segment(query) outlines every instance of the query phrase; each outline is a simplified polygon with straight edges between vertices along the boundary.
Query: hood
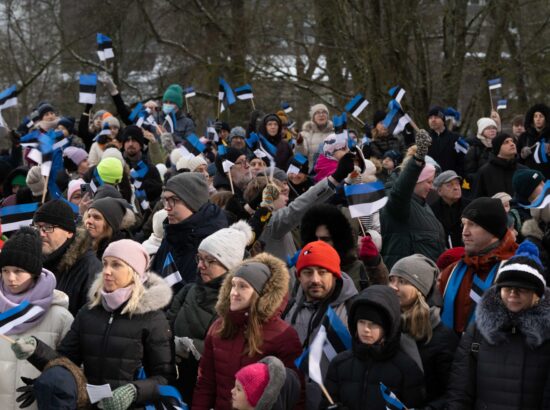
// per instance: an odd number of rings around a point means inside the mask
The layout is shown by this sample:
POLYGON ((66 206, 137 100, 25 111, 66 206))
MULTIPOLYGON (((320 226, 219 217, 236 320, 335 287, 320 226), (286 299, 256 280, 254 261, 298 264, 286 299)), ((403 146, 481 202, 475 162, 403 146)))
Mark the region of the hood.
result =
POLYGON ((268 366, 269 378, 269 382, 255 407, 255 410, 268 410, 272 409, 281 393, 281 390, 285 383, 286 377, 286 370, 284 364, 277 358, 273 356, 268 356, 259 361, 260 363, 264 363, 268 366))
POLYGON ((50 305, 54 306, 55 305, 60 306, 68 310, 69 306, 69 296, 63 292, 56 289, 53 292, 53 297, 52 304, 50 305))
POLYGON ((79 227, 76 231, 74 239, 62 257, 57 268, 58 272, 66 272, 73 267, 79 258, 92 248, 92 239, 85 228, 79 227))
POLYGON ((326 133, 327 135, 331 132, 332 132, 334 128, 333 124, 331 120, 328 121, 327 124, 324 129, 319 129, 319 128, 312 120, 304 122, 304 123, 302 127, 302 131, 308 132, 311 133, 326 133))
MULTIPOLYGON (((246 260, 243 262, 259 262, 268 266, 271 272, 271 276, 264 286, 263 293, 257 302, 260 322, 265 322, 277 315, 279 316, 285 308, 287 303, 289 287, 289 273, 285 263, 279 259, 267 253, 260 253, 254 257, 246 260)), ((216 310, 220 317, 226 317, 229 312, 230 301, 231 281, 234 276, 235 269, 232 269, 227 275, 220 290, 216 310)))
POLYGON ((538 219, 532 218, 527 220, 522 224, 521 229, 521 234, 525 237, 532 237, 537 239, 542 240, 544 236, 544 232, 539 227, 538 219))
POLYGON ((516 314, 512 313, 506 308, 501 299, 499 291, 495 286, 486 291, 476 309, 476 324, 481 334, 490 344, 497 345, 506 341, 511 333, 511 330, 514 326, 525 339, 525 341, 530 348, 537 348, 550 339, 550 290, 546 289, 543 297, 536 306, 516 314))
POLYGON ((279 117, 275 113, 271 113, 264 116, 261 124, 259 128, 259 133, 267 138, 271 143, 277 144, 281 141, 282 137, 282 123, 279 117), (266 129, 266 125, 268 121, 276 121, 278 125, 278 131, 277 135, 273 136, 269 136, 266 129))
MULTIPOLYGON (((335 308, 344 303, 359 293, 356 288, 352 278, 345 272, 341 272, 342 276, 342 280, 337 280, 335 290, 330 297, 331 299, 329 306, 335 308)), ((302 304, 305 300, 305 296, 302 287, 300 286, 296 294, 296 298, 297 304, 302 304)))
MULTIPOLYGON (((145 291, 141 296, 139 306, 132 312, 127 312, 133 314, 144 314, 153 311, 159 310, 164 308, 170 304, 173 295, 172 290, 168 284, 159 276, 152 271, 147 272, 148 278, 144 284, 145 291)), ((98 275, 91 286, 88 295, 88 299, 92 301, 102 285, 102 276, 98 275)))
POLYGON ((526 130, 535 130, 534 125, 534 116, 535 112, 541 112, 545 116, 546 122, 546 128, 548 128, 550 121, 550 107, 543 103, 539 103, 532 106, 527 112, 525 116, 524 122, 524 126, 526 130))

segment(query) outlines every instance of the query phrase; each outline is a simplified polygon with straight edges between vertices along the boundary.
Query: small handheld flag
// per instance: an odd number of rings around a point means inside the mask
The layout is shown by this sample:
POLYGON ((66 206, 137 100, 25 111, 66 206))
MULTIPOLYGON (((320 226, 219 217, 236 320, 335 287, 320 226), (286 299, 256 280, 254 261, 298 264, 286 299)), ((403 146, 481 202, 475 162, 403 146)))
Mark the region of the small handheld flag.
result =
MULTIPOLYGON (((233 91, 227 82, 221 77, 219 77, 220 91, 221 92, 222 88, 226 99, 226 100, 229 106, 235 103, 236 101, 235 95, 234 95, 233 91)), ((222 98, 220 99, 223 99, 223 95, 222 98)))
POLYGON ((396 101, 400 104, 402 99, 404 96, 406 92, 401 86, 397 85, 396 85, 389 90, 389 95, 396 101))
POLYGON ((188 135, 184 140, 183 143, 190 153, 191 153, 195 156, 200 154, 206 149, 205 145, 201 142, 197 136, 193 134, 190 134, 192 135, 188 135))
POLYGON ((107 36, 97 32, 97 40, 98 50, 97 52, 100 60, 105 61, 108 59, 114 58, 114 55, 112 45, 112 39, 107 36))
POLYGON ((456 152, 459 153, 466 154, 469 148, 469 144, 468 143, 465 139, 461 137, 455 143, 454 147, 456 152))
POLYGON ((95 104, 96 102, 97 74, 94 73, 90 74, 80 74, 79 97, 79 103, 88 104, 95 104))
POLYGON ((235 164, 231 161, 226 159, 222 163, 222 165, 224 173, 229 173, 232 166, 233 167, 235 164))
POLYGON ((182 281, 182 277, 172 256, 171 252, 168 252, 162 270, 162 275, 166 283, 170 286, 172 286, 182 281))
POLYGON ((406 125, 411 122, 411 118, 399 108, 395 108, 395 103, 393 107, 387 115, 384 120, 384 124, 385 128, 387 128, 390 135, 394 135, 398 134, 403 131, 406 125))
POLYGON ((8 88, 0 93, 0 111, 7 108, 17 105, 18 100, 17 98, 17 94, 16 85, 13 85, 8 88))
POLYGON ((520 204, 523 208, 530 209, 541 209, 546 207, 550 202, 550 180, 547 180, 544 185, 542 190, 538 197, 529 205, 524 205, 520 204))
POLYGON ((333 116, 333 119, 334 131, 337 136, 340 135, 345 135, 347 138, 347 121, 346 114, 345 112, 338 116, 333 116))
POLYGON ((388 200, 386 196, 383 183, 379 181, 360 184, 346 185, 344 188, 345 194, 348 201, 350 214, 352 218, 354 218, 371 215, 385 206, 388 200))
POLYGON ((408 410, 405 406, 389 388, 385 386, 381 381, 380 384, 380 391, 386 403, 386 410, 408 410))
POLYGON ((545 138, 543 138, 543 139, 535 144, 535 146, 533 154, 533 158, 535 162, 535 163, 539 164, 548 163, 547 150, 547 143, 545 138))
POLYGON ((287 175, 290 174, 299 174, 301 171, 301 169, 308 161, 307 157, 299 153, 296 153, 291 159, 287 171, 287 175))
POLYGON ((237 98, 237 99, 242 100, 247 100, 252 99, 254 98, 252 88, 250 84, 245 84, 245 85, 235 88, 234 91, 237 98))
POLYGON ((281 105, 281 107, 286 114, 288 114, 293 111, 293 108, 286 102, 282 102, 281 105))
POLYGON ((502 87, 502 83, 501 78, 497 78, 489 80, 488 81, 489 90, 494 90, 502 87))
POLYGON ((352 100, 347 103, 345 107, 345 111, 349 112, 351 115, 357 118, 361 113, 368 105, 369 104, 368 100, 365 99, 362 94, 357 94, 352 100))
POLYGON ((5 335, 9 334, 19 325, 31 320, 44 311, 42 307, 32 304, 27 301, 23 301, 22 303, 0 314, 0 334, 5 335))
POLYGON ((507 100, 505 99, 501 99, 497 101, 497 110, 502 110, 507 108, 507 100))
POLYGON ((29 203, 27 204, 13 205, 0 208, 0 213, 1 229, 3 233, 14 231, 25 226, 29 226, 32 222, 34 214, 40 205, 39 203, 29 203))
POLYGON ((184 92, 185 98, 191 98, 197 95, 193 87, 187 87, 189 88, 185 88, 184 92))

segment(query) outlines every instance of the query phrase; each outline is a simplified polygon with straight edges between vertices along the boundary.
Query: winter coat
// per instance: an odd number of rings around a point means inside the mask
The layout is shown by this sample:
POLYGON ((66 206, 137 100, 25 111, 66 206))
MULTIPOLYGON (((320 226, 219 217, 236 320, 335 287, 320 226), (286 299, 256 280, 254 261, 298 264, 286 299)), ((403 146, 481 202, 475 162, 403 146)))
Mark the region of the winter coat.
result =
POLYGON ((323 203, 332 197, 336 190, 327 178, 312 187, 293 201, 286 207, 276 210, 265 227, 260 239, 266 244, 265 251, 285 261, 287 257, 295 254, 297 249, 292 236, 291 231, 300 224, 303 216, 310 207, 316 204, 323 203))
MULTIPOLYGON (((193 120, 189 117, 183 112, 183 111, 179 110, 175 115, 176 119, 176 123, 174 125, 175 131, 171 133, 173 140, 176 145, 180 145, 184 140, 188 136, 195 133, 196 126, 193 120)), ((161 124, 166 128, 168 127, 164 116, 161 120, 161 124)))
POLYGON ((470 292, 472 288, 474 274, 477 274, 483 281, 487 278, 491 270, 497 264, 508 259, 513 256, 518 246, 512 233, 508 230, 502 240, 494 247, 481 255, 466 255, 458 261, 450 265, 442 271, 440 278, 439 289, 444 298, 445 295, 447 283, 452 272, 459 262, 462 261, 468 266, 459 288, 454 303, 454 329, 457 333, 461 333, 465 331, 468 325, 467 321, 472 307, 472 301, 470 297, 470 292))
POLYGON ((57 250, 50 255, 43 261, 44 267, 51 271, 56 277, 57 283, 56 288, 69 296, 69 310, 73 316, 76 316, 80 308, 86 304, 88 291, 97 274, 102 271, 102 264, 91 248, 92 239, 84 228, 78 228, 72 240, 68 241, 57 250))
POLYGON ((474 197, 483 197, 481 196, 491 197, 495 194, 501 192, 505 192, 512 196, 514 195, 514 190, 512 184, 512 178, 517 169, 525 168, 525 166, 517 162, 517 159, 508 160, 498 157, 493 157, 484 165, 479 169, 476 181, 474 185, 474 197))
MULTIPOLYGON (((56 352, 39 343, 34 354, 28 359, 41 370, 48 361, 60 355, 65 356, 78 366, 82 365, 89 384, 100 385, 109 383, 112 389, 131 383, 137 387, 137 396, 135 407, 143 406, 145 402, 157 400, 158 396, 158 385, 172 384, 176 377, 173 338, 168 322, 162 309, 169 304, 172 296, 171 290, 162 278, 152 272, 147 272, 148 278, 144 284, 145 289, 135 310, 122 314, 125 304, 115 311, 110 312, 103 308, 102 304, 81 309, 75 319, 68 334, 62 341, 56 352), (141 368, 146 373, 147 379, 136 380, 141 368)), ((102 285, 102 277, 98 277, 90 289, 89 297, 91 301, 102 285)))
POLYGON ((440 196, 436 201, 430 204, 433 213, 443 226, 447 247, 451 248, 452 247, 463 246, 462 237, 462 224, 461 220, 463 209, 471 202, 463 197, 459 201, 449 206, 440 196))
POLYGON ((304 140, 302 144, 296 146, 295 150, 300 153, 308 157, 308 160, 311 168, 315 163, 316 155, 320 145, 329 134, 333 132, 333 125, 331 121, 328 121, 324 129, 320 129, 313 121, 307 121, 303 124, 301 134, 304 140))
POLYGON ((231 390, 234 386, 235 374, 240 368, 256 362, 266 356, 274 356, 280 359, 286 367, 296 371, 295 360, 301 353, 301 345, 295 330, 280 318, 281 311, 285 308, 288 293, 289 279, 288 271, 284 263, 278 259, 266 253, 262 253, 251 259, 265 264, 269 267, 271 274, 263 289, 263 293, 256 302, 257 312, 261 324, 262 338, 261 353, 250 357, 245 351, 247 343, 245 337, 249 311, 229 311, 230 301, 231 281, 234 276, 233 272, 229 273, 225 279, 220 292, 216 310, 220 316, 209 329, 205 342, 203 355, 200 362, 197 384, 194 392, 192 410, 208 410, 212 408, 219 410, 231 410, 231 390), (237 328, 235 336, 223 340, 219 334, 222 323, 222 318, 232 321, 237 328))
POLYGON ((279 117, 275 114, 268 114, 265 115, 259 128, 259 133, 265 137, 270 143, 274 145, 276 149, 276 153, 274 156, 275 166, 281 169, 287 169, 289 161, 293 154, 292 149, 287 140, 282 137, 282 123, 279 117), (279 133, 274 136, 270 136, 266 128, 267 122, 275 120, 277 122, 279 133))
POLYGON ((333 174, 336 170, 338 165, 338 160, 326 157, 324 154, 320 154, 314 166, 315 177, 314 178, 315 184, 322 180, 327 178, 333 174))
POLYGON ((534 158, 534 154, 536 149, 535 144, 544 139, 548 144, 550 141, 550 108, 545 104, 535 104, 526 113, 524 122, 525 132, 518 137, 517 150, 519 154, 519 161, 529 168, 538 170, 542 172, 546 179, 550 178, 550 163, 537 163, 534 158), (543 114, 546 120, 545 126, 542 130, 537 131, 534 126, 534 116, 535 112, 539 112, 543 114), (523 156, 524 148, 531 148, 523 156))
POLYGON ((495 158, 491 147, 486 147, 479 139, 475 139, 475 140, 469 148, 467 152, 465 157, 464 168, 464 173, 466 178, 475 186, 480 168, 489 162, 491 158, 495 158))
MULTIPOLYGON (((384 383, 408 408, 420 407, 424 400, 424 381, 422 372, 410 357, 400 349, 401 319, 398 305, 393 309, 387 301, 389 293, 394 291, 389 287, 377 286, 368 288, 354 299, 348 318, 348 327, 352 336, 352 349, 338 354, 330 363, 325 380, 325 387, 335 402, 341 403, 350 410, 363 410, 367 404, 369 410, 386 410, 386 405, 380 390, 380 382, 384 383), (388 322, 389 330, 385 336, 382 344, 368 346, 360 342, 357 336, 357 323, 353 319, 356 308, 361 305, 375 306, 377 310, 383 312, 388 322)), ((318 409, 325 409, 327 405, 326 398, 318 409)))
POLYGON ((376 132, 373 133, 373 138, 370 142, 369 146, 371 151, 371 155, 381 160, 383 159, 384 153, 390 150, 394 150, 404 156, 406 152, 406 147, 403 138, 400 134, 398 135, 374 136, 378 133, 376 132))
MULTIPOLYGON (((2 341, 0 344, 0 376, 0 407, 4 410, 19 410, 19 404, 14 400, 21 394, 15 391, 18 387, 27 386, 22 382, 21 377, 36 378, 41 374, 32 364, 24 360, 18 360, 12 351, 9 343, 2 341)), ((55 289, 52 303, 40 322, 26 332, 16 335, 9 336, 13 338, 19 338, 33 335, 44 343, 54 349, 58 346, 69 330, 73 321, 73 317, 66 308, 69 306, 69 298, 63 293, 55 289)), ((27 409, 37 410, 36 402, 27 409)))
POLYGON ((381 231, 383 242, 381 254, 388 270, 400 259, 415 253, 420 253, 435 261, 445 249, 445 240, 443 227, 435 216, 430 207, 424 200, 414 194, 415 185, 423 167, 417 164, 416 160, 410 160, 406 164, 392 188, 389 194, 388 202, 381 212, 381 231))
MULTIPOLYGON (((204 350, 204 341, 209 328, 217 317, 215 307, 220 289, 226 274, 205 283, 199 278, 197 282, 187 284, 175 295, 170 308, 167 313, 167 317, 173 330, 174 336, 191 338, 195 347, 202 354, 204 350)), ((193 392, 198 374, 198 362, 191 353, 187 358, 182 358, 178 363, 179 376, 178 381, 178 386, 186 403, 191 404, 193 392)))
POLYGON ((177 268, 182 278, 181 283, 174 286, 174 291, 177 292, 185 283, 195 282, 197 275, 197 266, 195 258, 199 244, 205 238, 218 230, 228 226, 227 218, 222 210, 217 206, 209 202, 202 206, 199 210, 189 217, 181 222, 176 224, 169 224, 165 222, 164 229, 164 237, 154 259, 151 264, 151 270, 156 271, 161 277, 166 277, 169 273, 163 271, 164 264, 168 253, 171 253, 177 268))
POLYGON ((294 410, 297 403, 300 397, 300 382, 296 372, 285 367, 283 363, 273 357, 269 356, 260 360, 260 363, 264 363, 268 366, 269 378, 269 383, 265 388, 258 402, 254 408, 256 410, 294 410))
POLYGON ((430 129, 429 133, 432 139, 432 143, 428 151, 428 155, 434 159, 440 167, 442 171, 453 170, 460 175, 464 175, 464 154, 459 152, 455 148, 455 144, 461 136, 446 129, 441 134, 437 134, 435 131, 430 129))
POLYGON ((447 409, 496 409, 500 410, 515 409, 529 410, 542 409, 550 409, 550 292, 547 288, 544 296, 536 306, 514 314, 507 309, 500 298, 500 291, 493 287, 486 292, 476 310, 476 321, 462 338, 453 364, 447 399, 447 409))

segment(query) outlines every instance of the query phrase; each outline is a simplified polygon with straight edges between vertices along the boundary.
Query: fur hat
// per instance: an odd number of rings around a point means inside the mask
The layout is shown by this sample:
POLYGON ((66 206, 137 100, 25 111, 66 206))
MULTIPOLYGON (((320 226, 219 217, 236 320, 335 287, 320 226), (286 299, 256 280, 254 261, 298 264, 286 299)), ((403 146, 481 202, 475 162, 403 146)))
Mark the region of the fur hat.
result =
POLYGON ((329 116, 329 111, 326 105, 321 103, 320 104, 316 104, 311 107, 309 113, 311 121, 313 121, 314 114, 319 111, 325 111, 329 116))
POLYGON ((38 232, 30 227, 22 227, 11 236, 4 244, 0 256, 0 269, 6 266, 14 266, 23 269, 29 273, 36 279, 40 276, 42 269, 42 241, 38 232))
POLYGON ((507 231, 508 219, 503 205, 500 200, 486 197, 479 197, 470 203, 464 210, 461 217, 466 218, 480 226, 488 232, 500 239, 504 237, 507 231))
POLYGON ((128 239, 123 239, 110 243, 107 247, 103 255, 103 259, 108 256, 115 257, 121 260, 131 267, 140 277, 143 283, 147 278, 146 270, 149 264, 149 256, 143 245, 138 242, 128 239))
POLYGON ((252 229, 249 224, 244 221, 240 221, 226 228, 220 229, 202 240, 198 248, 199 251, 203 251, 209 254, 218 260, 223 266, 229 270, 233 269, 243 260, 246 247, 253 238, 253 234, 252 229))
POLYGON ((401 259, 396 262, 391 269, 389 276, 397 276, 406 280, 421 292, 424 297, 427 297, 435 283, 436 279, 439 274, 439 269, 433 261, 425 256, 420 254, 414 254, 401 259))
POLYGON ((331 272, 336 278, 341 279, 342 275, 340 267, 340 257, 334 248, 325 242, 321 241, 315 241, 307 244, 303 247, 299 255, 296 265, 297 275, 299 276, 301 271, 306 267, 317 266, 325 269, 331 272))

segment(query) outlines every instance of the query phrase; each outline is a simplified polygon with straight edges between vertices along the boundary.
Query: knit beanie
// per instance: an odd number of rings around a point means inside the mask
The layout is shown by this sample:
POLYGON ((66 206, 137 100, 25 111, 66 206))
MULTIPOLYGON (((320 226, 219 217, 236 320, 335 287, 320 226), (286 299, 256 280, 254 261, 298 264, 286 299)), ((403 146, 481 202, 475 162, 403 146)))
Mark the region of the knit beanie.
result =
POLYGON ((244 390, 248 402, 250 406, 255 407, 260 399, 264 391, 269 384, 270 378, 268 367, 265 363, 254 363, 241 368, 235 375, 236 380, 240 382, 244 390))
POLYGON ((184 156, 180 158, 177 162, 176 166, 176 170, 179 171, 186 169, 193 173, 199 166, 208 164, 201 154, 196 156, 184 156))
POLYGON ((98 117, 102 118, 103 116, 103 115, 108 111, 101 109, 94 113, 92 119, 94 122, 98 117))
POLYGON ((189 172, 180 174, 173 177, 168 180, 165 186, 165 190, 173 193, 181 199, 192 212, 197 212, 202 206, 208 202, 209 198, 209 191, 207 182, 205 177, 200 173, 189 172))
POLYGON ((239 137, 243 139, 247 138, 246 137, 246 131, 243 127, 239 126, 237 126, 232 128, 229 135, 227 139, 229 144, 231 141, 234 137, 239 137))
POLYGON ((120 150, 118 148, 114 147, 110 147, 108 148, 102 152, 101 156, 101 160, 108 158, 114 158, 119 160, 123 166, 125 165, 125 161, 120 150))
POLYGON ((384 329, 384 333, 387 335, 390 331, 391 322, 383 310, 377 306, 366 303, 364 304, 360 304, 354 309, 354 313, 353 322, 356 324, 358 320, 368 320, 380 326, 384 329))
POLYGON ((121 182, 123 175, 123 165, 118 159, 110 157, 112 158, 106 158, 101 160, 97 166, 97 170, 100 177, 105 183, 112 184, 117 184, 121 182))
POLYGON ((75 232, 76 230, 75 214, 70 205, 61 199, 55 199, 44 203, 36 212, 33 219, 33 223, 41 222, 57 226, 69 232, 75 232))
POLYGON ((45 186, 45 181, 43 176, 41 172, 41 166, 33 166, 28 172, 26 178, 26 184, 30 189, 33 196, 42 196, 45 186))
POLYGON ((46 114, 50 112, 55 112, 55 108, 50 103, 46 102, 43 103, 39 105, 37 110, 38 112, 38 119, 41 121, 45 114, 46 114))
POLYGON ((466 218, 480 226, 493 235, 500 239, 504 237, 507 231, 507 215, 502 203, 500 200, 486 197, 479 197, 470 203, 464 210, 462 214, 462 218, 466 218))
POLYGON ((81 185, 87 183, 81 178, 77 178, 79 179, 72 180, 69 182, 67 190, 67 200, 70 201, 72 196, 76 193, 76 192, 81 190, 81 185))
POLYGON ((309 114, 312 122, 313 120, 314 114, 319 111, 323 111, 327 113, 327 115, 329 115, 329 111, 326 105, 324 104, 314 104, 310 109, 309 114))
POLYGON ((427 117, 436 116, 440 117, 444 122, 445 120, 445 115, 443 107, 439 106, 433 106, 429 109, 427 117))
POLYGON ((492 141, 492 145, 493 155, 498 156, 502 145, 508 138, 513 139, 513 137, 506 133, 498 133, 492 141))
POLYGON ((110 127, 115 127, 120 129, 120 121, 115 117, 111 115, 103 119, 103 123, 107 123, 109 126, 110 127))
POLYGON ((123 143, 130 139, 131 139, 139 143, 142 149, 148 144, 148 140, 144 136, 143 130, 139 127, 135 125, 130 125, 123 129, 121 136, 121 139, 123 143))
POLYGON ((75 123, 75 119, 72 117, 63 117, 58 121, 58 126, 61 125, 66 128, 69 134, 70 135, 75 133, 75 127, 74 129, 75 123))
POLYGON ((515 197, 519 204, 524 205, 529 205, 529 199, 528 199, 540 183, 545 181, 544 175, 540 171, 531 169, 522 168, 517 170, 514 174, 512 180, 512 184, 515 195, 515 197))
POLYGON ((63 156, 68 158, 77 166, 83 161, 87 159, 88 158, 88 154, 84 149, 77 147, 71 146, 63 150, 63 156))
POLYGON ((123 239, 110 243, 104 251, 103 258, 107 256, 115 257, 121 260, 131 267, 136 271, 143 282, 147 279, 146 269, 149 265, 149 255, 143 245, 138 242, 128 239, 123 239))
POLYGON ((537 246, 528 240, 526 240, 519 245, 514 256, 502 265, 499 269, 495 283, 498 289, 505 287, 514 287, 533 290, 540 298, 544 295, 546 284, 544 276, 544 269, 540 260, 537 246))
POLYGON ((401 160, 401 155, 398 151, 394 150, 389 150, 383 153, 382 159, 389 158, 393 161, 395 167, 397 167, 399 164, 401 160))
POLYGON ((183 150, 179 148, 176 148, 171 151, 169 156, 170 162, 170 164, 174 167, 176 167, 178 160, 183 156, 184 152, 183 150))
POLYGON ((338 150, 346 149, 348 146, 348 142, 347 137, 343 134, 339 134, 331 133, 324 139, 323 146, 323 155, 328 158, 334 159, 334 153, 338 150))
POLYGON ((30 227, 22 227, 17 231, 5 242, 0 255, 0 269, 6 266, 14 266, 23 269, 29 273, 36 279, 40 276, 42 269, 42 241, 38 232, 30 227))
POLYGON ((107 198, 96 199, 91 203, 90 209, 95 209, 100 212, 113 231, 116 232, 119 230, 127 208, 127 203, 125 200, 106 197, 107 198))
POLYGON ((426 164, 423 168, 418 178, 416 183, 420 183, 425 181, 435 176, 436 170, 434 165, 430 164, 426 164))
POLYGON ((264 285, 266 284, 268 280, 271 276, 271 271, 268 266, 263 263, 254 261, 250 262, 245 261, 241 265, 237 267, 233 277, 241 278, 250 284, 251 287, 261 296, 263 292, 264 285))
POLYGON ((477 138, 479 139, 483 139, 485 138, 482 134, 485 129, 491 126, 498 128, 496 123, 493 119, 485 117, 478 119, 477 124, 478 129, 477 132, 477 138))
POLYGON ((253 233, 249 224, 244 221, 240 221, 226 228, 221 229, 203 239, 198 248, 199 251, 203 251, 209 254, 218 260, 223 266, 229 270, 233 269, 243 260, 245 248, 249 244, 253 237, 253 233))
POLYGON ((397 276, 406 280, 421 292, 424 297, 427 297, 431 290, 439 273, 439 269, 435 263, 424 255, 418 254, 414 254, 397 261, 391 269, 390 276, 397 276))
POLYGON ((123 199, 122 195, 114 186, 106 184, 104 184, 98 188, 96 192, 93 197, 95 201, 104 198, 108 198, 123 199))
POLYGON ((342 277, 340 266, 340 257, 335 249, 324 241, 316 241, 308 243, 304 246, 299 255, 296 265, 297 275, 299 276, 301 271, 306 267, 317 266, 325 269, 331 272, 336 278, 341 279, 342 277))
POLYGON ((163 95, 163 100, 162 98, 163 103, 168 102, 168 101, 175 104, 179 109, 182 109, 183 105, 183 94, 182 90, 180 86, 176 84, 173 84, 168 87, 163 95))

